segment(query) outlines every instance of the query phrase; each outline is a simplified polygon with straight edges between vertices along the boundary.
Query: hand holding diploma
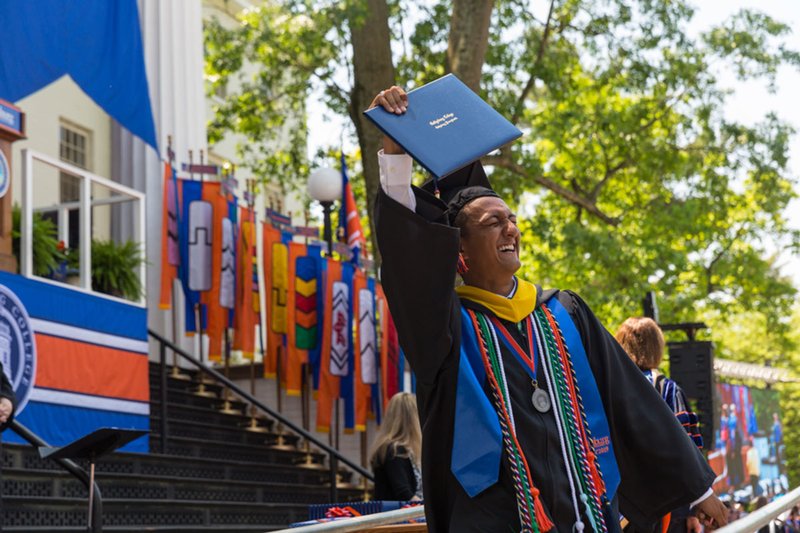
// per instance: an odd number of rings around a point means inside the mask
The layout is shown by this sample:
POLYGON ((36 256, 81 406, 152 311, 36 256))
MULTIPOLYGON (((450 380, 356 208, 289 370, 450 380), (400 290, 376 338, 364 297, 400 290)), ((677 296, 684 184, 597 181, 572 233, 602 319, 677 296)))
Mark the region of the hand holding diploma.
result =
MULTIPOLYGON (((408 99, 406 92, 400 87, 394 86, 380 92, 373 100, 369 108, 371 109, 378 106, 382 107, 388 112, 400 115, 407 111, 408 99)), ((384 135, 383 140, 384 154, 404 154, 405 150, 388 136, 384 135)))

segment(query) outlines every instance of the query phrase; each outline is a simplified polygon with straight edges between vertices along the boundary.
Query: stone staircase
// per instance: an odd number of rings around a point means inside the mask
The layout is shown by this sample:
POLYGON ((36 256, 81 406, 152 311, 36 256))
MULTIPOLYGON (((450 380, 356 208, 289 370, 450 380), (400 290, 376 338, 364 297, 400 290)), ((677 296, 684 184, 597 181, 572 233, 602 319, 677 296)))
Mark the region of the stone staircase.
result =
MULTIPOLYGON (((222 413, 219 409, 223 403, 221 386, 205 385, 210 396, 195 395, 197 375, 191 381, 169 378, 167 408, 168 436, 166 454, 161 454, 161 428, 158 365, 151 365, 151 454, 116 453, 102 459, 96 465, 96 478, 103 496, 103 530, 111 532, 262 532, 280 529, 291 523, 307 519, 308 505, 330 501, 329 472, 324 466, 326 455, 300 450, 297 436, 285 435, 281 447, 271 421, 259 420, 260 432, 246 430, 251 421, 243 402, 230 402, 236 413, 222 413), (314 462, 311 468, 302 465, 314 462)), ((31 446, 5 444, 3 452, 3 531, 21 533, 87 531, 87 491, 81 483, 53 462, 41 459, 31 446)), ((364 492, 353 486, 341 486, 337 498, 342 501, 360 500, 364 492)), ((342 472, 344 482, 349 480, 349 473, 342 472)))

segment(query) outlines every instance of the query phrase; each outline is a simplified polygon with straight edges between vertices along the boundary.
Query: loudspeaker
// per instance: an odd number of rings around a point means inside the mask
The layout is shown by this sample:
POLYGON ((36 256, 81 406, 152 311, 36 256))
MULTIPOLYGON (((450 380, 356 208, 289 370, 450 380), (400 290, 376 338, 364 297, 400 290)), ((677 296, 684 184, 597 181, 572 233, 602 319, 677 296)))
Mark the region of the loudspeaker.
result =
POLYGON ((655 322, 659 323, 660 321, 659 310, 656 301, 655 291, 648 291, 642 301, 643 311, 643 316, 653 319, 655 322))
POLYGON ((714 347, 712 342, 704 341, 689 341, 687 342, 668 342, 670 369, 670 378, 680 386, 698 415, 701 435, 703 439, 705 449, 713 449, 715 435, 714 418, 715 380, 713 366, 714 347))

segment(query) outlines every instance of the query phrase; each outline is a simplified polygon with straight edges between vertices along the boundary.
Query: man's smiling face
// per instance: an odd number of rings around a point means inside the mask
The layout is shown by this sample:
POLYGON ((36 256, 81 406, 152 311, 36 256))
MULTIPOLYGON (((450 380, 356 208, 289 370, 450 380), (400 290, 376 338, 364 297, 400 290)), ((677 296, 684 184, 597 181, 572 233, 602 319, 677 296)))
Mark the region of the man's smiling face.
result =
POLYGON ((521 266, 519 254, 520 233, 516 223, 516 216, 501 198, 486 196, 475 199, 465 206, 456 221, 461 223, 461 250, 469 270, 467 282, 474 285, 486 286, 485 282, 489 282, 489 286, 507 282, 521 266))

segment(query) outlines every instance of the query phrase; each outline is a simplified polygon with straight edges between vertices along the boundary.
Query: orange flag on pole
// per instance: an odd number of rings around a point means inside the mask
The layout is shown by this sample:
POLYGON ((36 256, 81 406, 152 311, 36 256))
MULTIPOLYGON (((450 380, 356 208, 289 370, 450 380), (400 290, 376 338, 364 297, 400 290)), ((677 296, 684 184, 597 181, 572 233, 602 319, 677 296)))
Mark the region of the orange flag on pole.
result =
POLYGON ((253 220, 253 214, 251 209, 242 207, 240 211, 240 224, 239 253, 237 269, 236 298, 234 343, 233 348, 242 351, 243 357, 249 359, 254 358, 255 346, 255 330, 257 319, 254 297, 253 284, 253 261, 255 250, 256 229, 253 220))
POLYGON ((266 352, 264 356, 264 377, 276 377, 278 355, 283 341, 282 334, 275 332, 272 327, 273 318, 275 313, 273 302, 274 285, 273 280, 273 245, 281 243, 281 231, 266 221, 263 225, 263 243, 264 259, 263 266, 267 306, 266 321, 266 352))
POLYGON ((330 368, 333 327, 332 328, 333 312, 333 289, 334 283, 340 281, 342 276, 342 264, 328 257, 327 262, 327 271, 324 302, 325 307, 319 377, 319 388, 317 398, 317 431, 325 433, 330 432, 333 402, 340 396, 340 377, 332 374, 330 368))
POLYGON ((296 295, 297 285, 296 268, 298 258, 303 257, 307 254, 306 244, 291 242, 288 246, 288 279, 286 315, 287 354, 284 374, 287 396, 300 396, 302 384, 302 364, 308 361, 307 351, 297 347, 296 338, 296 304, 296 295))
POLYGON ((396 331, 381 284, 376 284, 376 292, 380 317, 381 332, 380 357, 381 376, 383 399, 382 404, 384 412, 391 397, 399 391, 398 361, 399 355, 399 345, 396 331))
POLYGON ((164 166, 163 200, 161 256, 161 280, 159 306, 162 309, 172 309, 172 292, 174 280, 178 275, 177 271, 179 263, 178 230, 178 187, 177 180, 173 175, 173 168, 168 162, 164 166))

